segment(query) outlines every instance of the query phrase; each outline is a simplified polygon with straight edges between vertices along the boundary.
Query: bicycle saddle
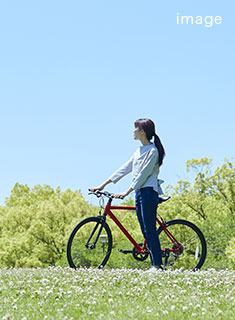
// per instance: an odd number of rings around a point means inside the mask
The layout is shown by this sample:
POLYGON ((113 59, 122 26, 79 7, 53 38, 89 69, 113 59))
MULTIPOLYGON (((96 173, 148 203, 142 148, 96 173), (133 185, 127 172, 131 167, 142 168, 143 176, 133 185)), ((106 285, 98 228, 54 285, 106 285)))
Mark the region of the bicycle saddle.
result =
POLYGON ((159 203, 165 202, 166 201, 170 199, 172 197, 170 196, 165 197, 163 196, 159 196, 159 203))

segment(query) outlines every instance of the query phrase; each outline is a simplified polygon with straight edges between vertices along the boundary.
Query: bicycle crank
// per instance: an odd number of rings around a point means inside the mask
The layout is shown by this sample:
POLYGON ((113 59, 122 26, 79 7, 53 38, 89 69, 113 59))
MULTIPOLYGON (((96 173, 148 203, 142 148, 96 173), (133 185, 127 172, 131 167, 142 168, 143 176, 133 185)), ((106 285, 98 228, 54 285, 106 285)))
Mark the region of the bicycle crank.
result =
MULTIPOLYGON (((139 261, 143 261, 147 259, 149 255, 149 252, 147 251, 143 251, 145 252, 139 253, 139 251, 134 247, 133 246, 132 254, 135 259, 139 261)), ((141 246, 143 246, 143 243, 138 244, 141 246)))

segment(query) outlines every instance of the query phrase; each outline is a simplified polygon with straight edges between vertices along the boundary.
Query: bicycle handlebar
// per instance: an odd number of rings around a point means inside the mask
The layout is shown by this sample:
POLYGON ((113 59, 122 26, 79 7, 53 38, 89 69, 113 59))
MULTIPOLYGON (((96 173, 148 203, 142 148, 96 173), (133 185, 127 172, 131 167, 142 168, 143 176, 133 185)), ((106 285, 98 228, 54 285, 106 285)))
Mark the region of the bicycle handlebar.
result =
MULTIPOLYGON (((114 194, 112 194, 107 191, 102 192, 98 190, 94 191, 92 191, 89 189, 90 192, 88 193, 89 195, 92 194, 96 196, 98 197, 96 198, 99 198, 103 196, 105 196, 109 198, 109 199, 113 199, 114 198, 114 194)), ((124 197, 119 197, 119 199, 124 199, 124 197)))

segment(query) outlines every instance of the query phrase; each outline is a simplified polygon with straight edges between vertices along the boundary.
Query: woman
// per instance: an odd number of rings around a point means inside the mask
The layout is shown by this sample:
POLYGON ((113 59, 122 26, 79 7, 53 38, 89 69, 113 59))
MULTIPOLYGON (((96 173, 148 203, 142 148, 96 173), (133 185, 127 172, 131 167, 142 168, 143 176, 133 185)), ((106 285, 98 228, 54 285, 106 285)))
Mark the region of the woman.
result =
POLYGON ((97 187, 91 189, 90 191, 103 190, 106 185, 112 182, 116 183, 123 177, 132 171, 133 176, 132 183, 127 191, 119 194, 115 194, 114 198, 124 198, 134 190, 135 190, 136 211, 142 232, 147 242, 150 253, 152 266, 151 270, 161 270, 162 260, 161 250, 159 238, 156 229, 156 215, 159 198, 158 200, 159 187, 157 179, 159 172, 159 168, 162 164, 165 153, 164 149, 159 138, 155 132, 155 126, 152 120, 148 119, 140 119, 135 121, 134 138, 136 140, 140 140, 142 146, 139 147, 130 159, 107 180, 97 187), (154 136, 154 144, 150 141, 154 136))

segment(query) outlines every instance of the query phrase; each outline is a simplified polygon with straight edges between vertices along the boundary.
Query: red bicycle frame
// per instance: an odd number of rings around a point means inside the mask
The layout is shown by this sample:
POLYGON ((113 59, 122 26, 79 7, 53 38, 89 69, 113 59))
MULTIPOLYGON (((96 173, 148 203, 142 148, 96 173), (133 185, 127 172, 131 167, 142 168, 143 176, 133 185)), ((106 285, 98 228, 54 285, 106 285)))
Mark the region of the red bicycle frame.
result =
MULTIPOLYGON (((146 239, 144 239, 144 245, 142 249, 140 246, 133 238, 125 228, 111 211, 112 209, 115 210, 136 210, 136 206, 111 206, 109 202, 108 202, 105 207, 104 214, 106 216, 108 215, 117 225, 130 241, 138 251, 140 254, 147 251, 146 243, 146 239)), ((171 241, 172 243, 176 243, 178 247, 174 249, 170 248, 171 249, 167 249, 171 252, 177 252, 182 250, 183 248, 182 246, 169 231, 163 222, 161 222, 157 217, 157 223, 162 227, 164 231, 171 241)), ((162 253, 166 251, 166 249, 162 249, 162 253)))

